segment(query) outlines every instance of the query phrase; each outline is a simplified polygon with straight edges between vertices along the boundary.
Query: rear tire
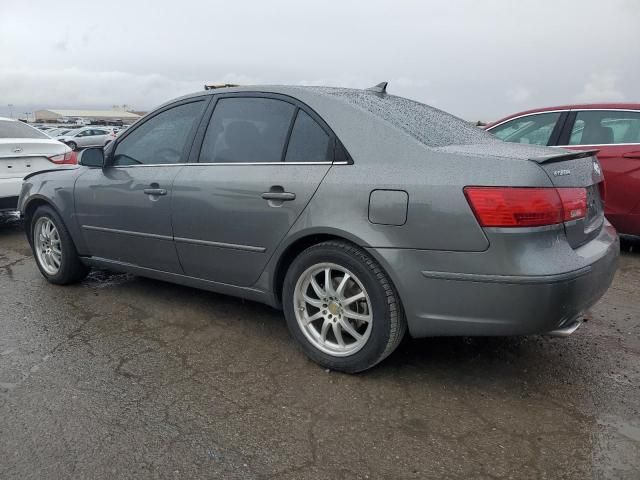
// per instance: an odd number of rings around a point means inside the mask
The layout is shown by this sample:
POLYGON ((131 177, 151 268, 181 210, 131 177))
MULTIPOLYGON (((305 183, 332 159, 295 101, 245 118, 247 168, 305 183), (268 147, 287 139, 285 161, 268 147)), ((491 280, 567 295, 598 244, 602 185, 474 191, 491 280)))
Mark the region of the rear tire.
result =
POLYGON ((85 278, 90 269, 82 264, 70 235, 59 215, 49 205, 44 205, 37 208, 31 220, 29 228, 31 245, 38 268, 47 281, 54 284, 64 285, 78 282, 85 278))
POLYGON ((283 288, 283 306, 288 328, 306 355, 321 366, 334 370, 355 373, 371 368, 392 353, 399 344, 406 331, 406 322, 400 300, 389 278, 382 268, 365 250, 343 241, 329 241, 312 246, 301 253, 292 263, 285 277, 283 288))

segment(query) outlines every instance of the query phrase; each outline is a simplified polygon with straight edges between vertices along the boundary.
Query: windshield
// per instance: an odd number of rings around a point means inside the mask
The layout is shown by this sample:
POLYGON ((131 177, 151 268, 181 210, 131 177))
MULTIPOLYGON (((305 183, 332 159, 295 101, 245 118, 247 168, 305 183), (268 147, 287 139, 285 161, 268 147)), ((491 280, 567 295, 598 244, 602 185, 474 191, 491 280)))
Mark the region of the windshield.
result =
POLYGON ((20 121, 0 120, 0 138, 23 138, 46 139, 51 138, 43 132, 31 127, 20 121))

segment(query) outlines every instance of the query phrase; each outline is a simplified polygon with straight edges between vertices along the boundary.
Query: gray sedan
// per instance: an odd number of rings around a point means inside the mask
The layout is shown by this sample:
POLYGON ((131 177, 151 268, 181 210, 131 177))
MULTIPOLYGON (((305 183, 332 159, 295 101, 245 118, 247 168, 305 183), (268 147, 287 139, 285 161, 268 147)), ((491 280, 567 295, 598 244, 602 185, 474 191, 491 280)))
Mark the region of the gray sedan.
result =
POLYGON ((92 267, 122 271, 254 300, 282 309, 292 335, 310 358, 327 368, 351 372, 366 370, 393 352, 407 331, 414 337, 445 335, 516 335, 546 333, 566 336, 580 326, 581 313, 595 303, 610 285, 616 268, 619 247, 617 234, 604 216, 600 191, 604 179, 594 152, 569 152, 540 147, 508 144, 440 110, 386 93, 386 83, 367 90, 308 87, 247 87, 210 90, 174 100, 152 112, 102 149, 85 149, 76 169, 30 175, 24 181, 19 204, 37 264, 47 281, 61 285, 80 281, 92 267))

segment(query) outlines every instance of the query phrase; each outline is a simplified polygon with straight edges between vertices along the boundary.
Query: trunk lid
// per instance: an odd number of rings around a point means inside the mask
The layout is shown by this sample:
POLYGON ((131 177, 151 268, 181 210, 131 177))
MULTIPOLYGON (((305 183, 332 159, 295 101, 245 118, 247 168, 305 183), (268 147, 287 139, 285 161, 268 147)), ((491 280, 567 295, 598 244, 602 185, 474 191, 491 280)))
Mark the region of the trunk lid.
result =
POLYGON ((604 192, 604 178, 601 167, 596 156, 598 150, 578 151, 572 151, 556 148, 532 145, 515 144, 499 141, 484 144, 466 145, 454 145, 436 148, 435 150, 478 157, 484 157, 503 158, 507 161, 528 161, 537 163, 545 172, 554 186, 558 188, 571 187, 581 187, 586 188, 587 198, 587 216, 581 219, 565 222, 564 225, 569 244, 574 248, 581 246, 597 236, 601 229, 604 222, 604 207, 601 192, 604 192))
POLYGON ((586 187, 587 199, 587 212, 585 217, 581 219, 565 222, 565 229, 569 243, 574 249, 596 237, 602 228, 604 221, 604 206, 601 194, 604 190, 604 178, 602 170, 596 156, 597 150, 575 152, 556 149, 548 155, 529 158, 543 168, 555 186, 559 188, 566 187, 586 187))
POLYGON ((61 154, 69 150, 69 147, 55 140, 49 139, 21 138, 0 138, 0 178, 22 178, 27 175, 34 172, 55 167, 57 165, 48 160, 48 157, 61 154))

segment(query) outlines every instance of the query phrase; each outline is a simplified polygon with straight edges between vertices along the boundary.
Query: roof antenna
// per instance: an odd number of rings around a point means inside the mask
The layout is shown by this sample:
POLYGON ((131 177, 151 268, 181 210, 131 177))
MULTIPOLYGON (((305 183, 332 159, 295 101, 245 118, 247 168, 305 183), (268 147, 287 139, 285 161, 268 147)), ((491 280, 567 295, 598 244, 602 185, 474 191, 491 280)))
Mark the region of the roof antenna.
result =
POLYGON ((367 89, 368 91, 372 91, 379 94, 386 94, 386 88, 388 84, 388 82, 382 82, 372 87, 367 89))

